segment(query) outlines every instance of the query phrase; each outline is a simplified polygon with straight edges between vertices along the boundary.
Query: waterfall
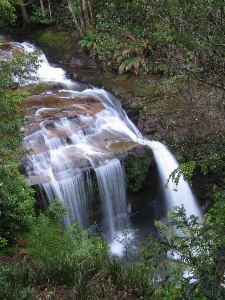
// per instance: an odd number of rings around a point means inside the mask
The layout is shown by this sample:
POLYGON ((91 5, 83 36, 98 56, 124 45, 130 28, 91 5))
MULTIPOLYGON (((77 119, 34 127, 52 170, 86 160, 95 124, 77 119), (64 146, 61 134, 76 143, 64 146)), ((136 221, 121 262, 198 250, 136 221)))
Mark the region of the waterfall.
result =
MULTIPOLYGON (((54 68, 50 66, 44 54, 41 55, 42 62, 37 74, 41 82, 56 82, 64 87, 56 91, 50 90, 41 94, 43 105, 38 106, 33 116, 34 124, 38 123, 37 130, 26 136, 23 141, 23 146, 27 149, 33 149, 33 153, 29 154, 26 168, 28 177, 32 186, 32 179, 39 184, 50 202, 57 198, 63 201, 70 207, 70 217, 64 220, 65 227, 69 226, 74 220, 78 220, 83 228, 87 228, 90 224, 91 197, 93 189, 90 169, 94 170, 96 175, 103 214, 103 226, 110 241, 121 228, 129 223, 129 218, 126 212, 126 190, 123 170, 120 162, 111 151, 112 143, 129 142, 149 146, 153 151, 160 176, 161 186, 168 210, 173 210, 173 206, 184 204, 188 217, 192 214, 202 217, 202 213, 192 193, 188 182, 181 179, 176 193, 170 185, 166 190, 164 186, 171 172, 178 167, 178 163, 170 152, 163 144, 144 138, 122 109, 120 101, 105 90, 93 87, 89 89, 84 85, 67 79, 63 70, 59 68, 54 68), (91 113, 89 102, 96 103, 96 111, 91 113), (42 183, 38 183, 37 177, 41 179, 42 183), (56 117, 59 113, 62 117, 56 117)), ((27 51, 34 51, 35 47, 27 43, 21 44, 27 51)))
POLYGON ((118 159, 114 159, 110 161, 105 161, 103 165, 101 165, 95 169, 96 174, 100 193, 101 202, 104 214, 104 218, 103 223, 106 230, 106 234, 111 241, 114 237, 116 232, 120 231, 120 227, 123 228, 125 224, 127 224, 126 201, 126 197, 123 171, 120 163, 118 159))
MULTIPOLYGON (((41 62, 40 66, 37 71, 37 73, 33 73, 33 77, 35 77, 30 81, 28 83, 34 82, 38 83, 39 81, 60 83, 70 88, 77 88, 78 86, 76 83, 66 78, 66 73, 62 68, 52 67, 49 63, 44 53, 42 53, 39 57, 40 62, 41 62), (37 77, 36 81, 34 78, 37 77)), ((16 43, 19 47, 24 49, 27 52, 33 52, 38 49, 33 45, 29 43, 25 42, 21 43, 22 44, 16 43)))
POLYGON ((150 145, 154 153, 155 160, 156 160, 160 178, 161 179, 162 189, 166 203, 167 211, 173 211, 173 207, 177 206, 181 207, 182 204, 186 210, 187 217, 190 217, 192 215, 198 216, 200 219, 203 216, 196 199, 193 194, 191 190, 190 186, 187 181, 186 181, 181 177, 177 186, 170 182, 169 183, 167 188, 164 187, 170 175, 179 165, 178 163, 170 151, 165 146, 160 143, 155 141, 151 141, 150 145))
MULTIPOLYGON (((83 171, 76 167, 75 163, 68 159, 67 152, 63 152, 62 144, 59 138, 57 142, 55 137, 52 142, 46 139, 46 144, 51 145, 48 150, 42 153, 30 154, 28 156, 29 160, 26 167, 28 177, 33 174, 41 178, 41 188, 44 190, 49 202, 52 203, 56 198, 65 202, 69 209, 70 218, 64 218, 64 226, 68 227, 73 221, 77 220, 81 224, 82 228, 87 228, 90 224, 90 218, 89 214, 90 210, 90 201, 91 187, 89 171, 83 171)), ((24 139, 27 145, 35 146, 29 140, 30 136, 24 139)), ((34 134, 37 138, 37 134, 41 135, 41 131, 34 134)), ((40 140, 38 137, 36 141, 40 140)))

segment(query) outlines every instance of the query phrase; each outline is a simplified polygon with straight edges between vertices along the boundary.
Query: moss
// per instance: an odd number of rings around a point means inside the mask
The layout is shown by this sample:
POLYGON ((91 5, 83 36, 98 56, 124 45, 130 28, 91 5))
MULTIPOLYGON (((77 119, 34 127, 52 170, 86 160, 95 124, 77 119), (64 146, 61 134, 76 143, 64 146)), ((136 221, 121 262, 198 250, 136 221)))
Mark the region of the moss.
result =
POLYGON ((135 192, 142 188, 143 184, 147 177, 149 168, 151 164, 151 158, 145 157, 137 157, 133 154, 129 154, 128 158, 125 165, 125 177, 127 185, 128 190, 135 192))
POLYGON ((44 83, 42 82, 37 83, 39 84, 32 84, 25 87, 25 90, 29 92, 31 96, 32 95, 41 95, 46 89, 46 87, 44 83))
POLYGON ((76 38, 72 32, 59 31, 48 29, 44 31, 43 31, 38 38, 38 41, 41 43, 47 44, 49 47, 56 48, 60 46, 62 51, 63 49, 67 50, 72 48, 76 42, 76 38))

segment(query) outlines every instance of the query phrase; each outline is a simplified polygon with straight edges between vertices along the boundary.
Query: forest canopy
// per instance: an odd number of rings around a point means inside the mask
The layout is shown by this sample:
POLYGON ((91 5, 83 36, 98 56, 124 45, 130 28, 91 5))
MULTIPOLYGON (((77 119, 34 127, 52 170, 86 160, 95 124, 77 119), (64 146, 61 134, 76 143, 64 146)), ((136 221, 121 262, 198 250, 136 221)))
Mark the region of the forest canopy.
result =
POLYGON ((36 0, 31 2, 23 0, 16 2, 5 0, 0 5, 3 16, 1 27, 5 24, 4 17, 8 13, 7 21, 14 22, 17 15, 17 22, 23 21, 23 26, 37 26, 42 24, 48 26, 54 26, 76 31, 80 38, 80 45, 89 52, 92 57, 101 61, 103 68, 115 70, 120 73, 131 72, 138 74, 147 74, 151 73, 172 75, 186 72, 205 82, 213 85, 224 90, 225 46, 224 42, 225 34, 225 17, 224 4, 222 0, 206 0, 190 1, 184 0, 180 1, 172 0, 155 1, 143 0, 122 1, 80 0, 36 0), (207 79, 203 77, 207 74, 207 79))

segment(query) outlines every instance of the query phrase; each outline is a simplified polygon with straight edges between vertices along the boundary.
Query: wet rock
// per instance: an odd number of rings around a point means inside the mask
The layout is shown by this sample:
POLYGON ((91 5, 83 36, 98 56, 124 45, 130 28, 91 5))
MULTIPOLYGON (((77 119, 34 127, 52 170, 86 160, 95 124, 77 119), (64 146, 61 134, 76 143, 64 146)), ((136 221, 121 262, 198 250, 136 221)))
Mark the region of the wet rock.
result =
MULTIPOLYGON (((71 58, 70 67, 75 68, 94 69, 95 69, 99 67, 99 66, 93 59, 85 57, 78 53, 76 53, 76 57, 71 58)), ((74 74, 73 72, 72 74, 74 74)))

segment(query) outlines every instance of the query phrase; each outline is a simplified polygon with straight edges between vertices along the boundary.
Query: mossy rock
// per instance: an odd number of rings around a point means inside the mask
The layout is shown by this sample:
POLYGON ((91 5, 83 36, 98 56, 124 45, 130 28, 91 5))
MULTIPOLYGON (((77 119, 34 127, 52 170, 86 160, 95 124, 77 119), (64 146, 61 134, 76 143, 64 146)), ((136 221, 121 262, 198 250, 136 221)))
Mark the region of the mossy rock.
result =
POLYGON ((44 31, 43 31, 38 38, 38 42, 46 44, 50 47, 56 47, 60 46, 64 48, 63 49, 67 50, 72 48, 74 46, 77 37, 71 32, 67 31, 59 31, 48 29, 44 31))
POLYGON ((47 55, 51 56, 51 60, 57 62, 59 61, 64 64, 69 64, 73 56, 75 47, 78 43, 78 37, 73 33, 75 32, 67 31, 60 31, 62 30, 57 31, 54 29, 45 29, 39 33, 37 38, 38 44, 40 44, 43 48, 44 46, 44 50, 47 55))
POLYGON ((125 178, 128 190, 129 191, 136 192, 144 187, 146 179, 147 179, 153 156, 152 154, 152 150, 148 147, 138 147, 135 151, 131 151, 128 155, 128 156, 125 162, 125 178))

